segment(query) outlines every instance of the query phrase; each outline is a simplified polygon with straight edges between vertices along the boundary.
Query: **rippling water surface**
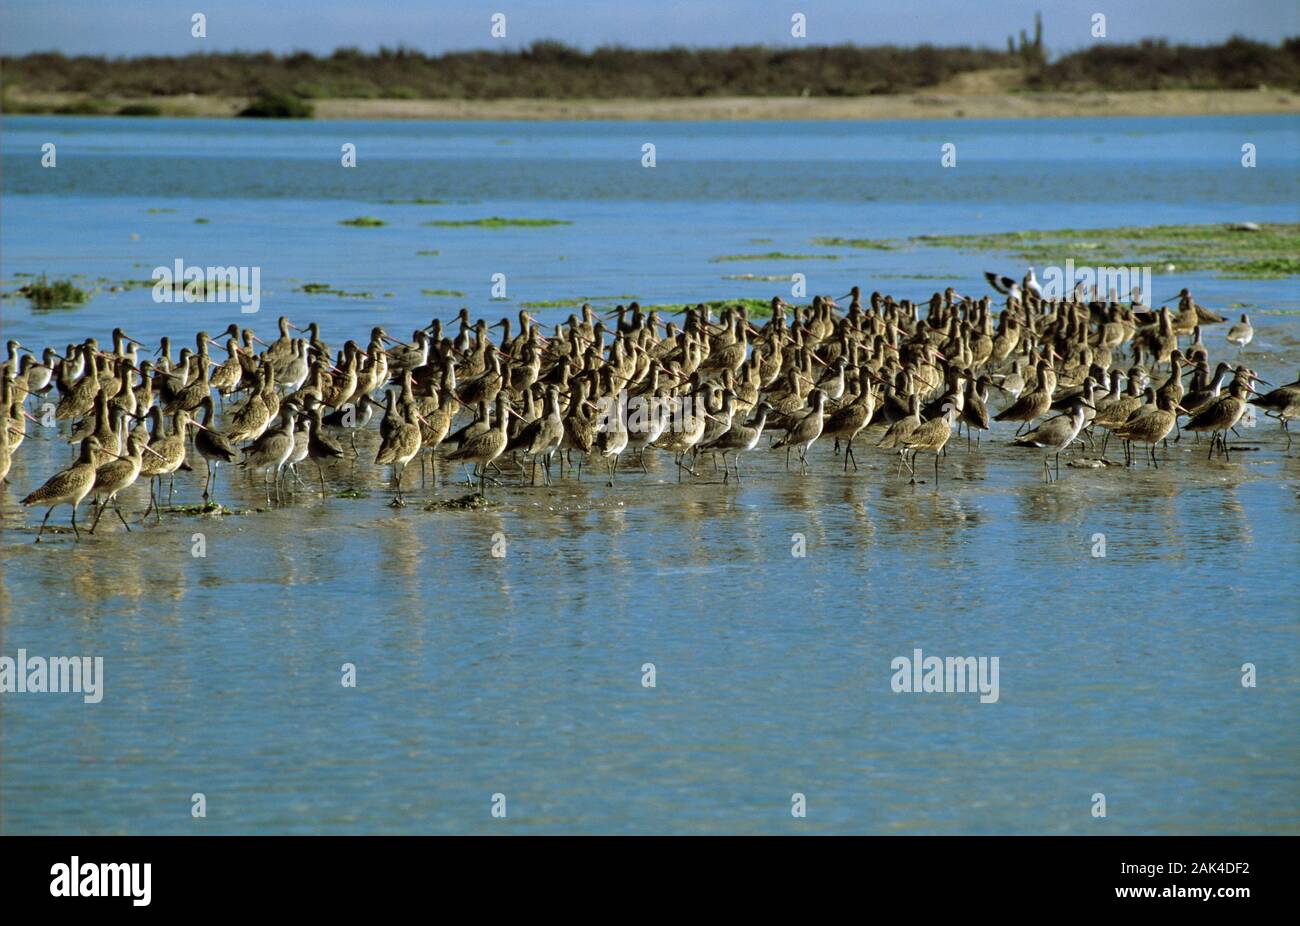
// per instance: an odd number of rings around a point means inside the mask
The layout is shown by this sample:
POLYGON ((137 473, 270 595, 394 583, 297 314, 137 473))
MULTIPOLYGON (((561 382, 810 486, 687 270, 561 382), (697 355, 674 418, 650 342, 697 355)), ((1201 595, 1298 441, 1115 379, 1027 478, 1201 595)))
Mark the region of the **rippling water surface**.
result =
MULTIPOLYGON (((306 489, 270 511, 255 479, 222 469, 220 499, 246 514, 219 519, 171 515, 126 534, 115 521, 76 547, 65 533, 31 545, 39 515, 16 503, 70 456, 59 437, 33 429, 0 493, 0 652, 105 657, 105 699, 92 707, 73 695, 11 694, 0 699, 0 826, 7 832, 886 832, 1065 833, 1296 832, 1300 453, 1263 419, 1229 463, 1205 461, 1205 442, 1179 441, 1158 470, 1063 468, 1059 485, 1041 484, 1039 455, 1009 447, 1001 425, 974 450, 953 439, 937 487, 896 478, 894 455, 863 448, 855 474, 819 444, 809 477, 785 473, 781 452, 750 454, 741 486, 711 474, 683 486, 662 456, 608 490, 598 478, 496 490, 491 511, 424 510, 422 502, 466 495, 447 463, 406 509, 393 510, 367 434, 357 462, 326 468, 331 494, 356 486, 365 497, 320 499, 306 489), (999 656, 1000 698, 892 693, 890 661, 920 646, 926 654, 999 656), (791 819, 791 793, 807 795, 808 818, 791 819), (491 819, 490 796, 507 795, 508 819, 491 819), (193 793, 207 795, 207 819, 190 818, 193 793), (357 666, 357 688, 340 687, 342 663, 357 666), (1259 687, 1241 687, 1244 662, 1256 664, 1259 687), (1095 792, 1107 797, 1106 820, 1089 815, 1095 792), (642 687, 642 664, 655 664, 657 687, 642 687), (196 531, 205 534, 207 557, 191 556, 196 531), (793 534, 805 536, 807 556, 792 557, 793 534), (1095 533, 1106 535, 1106 557, 1092 557, 1095 533), (505 536, 506 557, 491 557, 494 534, 505 536)), ((854 283, 918 299, 946 285, 983 293, 982 269, 1020 272, 1013 258, 907 246, 889 252, 816 246, 813 237, 901 238, 921 234, 1188 222, 1297 221, 1297 119, 1263 117, 858 124, 272 123, 21 117, 4 120, 0 276, 9 290, 27 273, 80 274, 97 292, 79 309, 38 314, 20 299, 3 302, 4 334, 37 348, 106 335, 118 323, 144 341, 247 322, 270 336, 277 313, 319 320, 333 346, 380 323, 399 335, 468 304, 477 314, 512 315, 522 302, 599 296, 652 303, 774 294, 789 284, 722 279, 728 274, 805 272, 811 292, 843 292, 854 283), (261 266, 264 298, 259 316, 226 305, 158 306, 145 288, 113 292, 106 281, 140 280, 176 260, 261 266), (422 223, 496 216, 570 221, 548 228, 439 228, 422 223), (836 258, 715 262, 720 255, 773 251, 836 258), (306 281, 330 283, 355 299, 296 291, 306 281), (508 300, 489 301, 492 274, 506 274, 508 300), (1238 167, 1243 141, 1259 148, 1259 168, 1238 167), (939 145, 957 144, 958 168, 939 168, 939 145), (373 230, 337 224, 361 214, 389 223, 373 230), (357 145, 358 168, 339 167, 340 144, 357 145), (58 167, 39 167, 44 142, 57 144, 58 167), (640 167, 643 143, 656 144, 657 167, 640 167)), ((1156 277, 1157 299, 1185 285, 1223 314, 1250 312, 1258 334, 1243 357, 1271 382, 1291 382, 1300 363, 1300 305, 1293 281, 1230 280, 1177 272, 1156 277)), ((177 502, 197 502, 202 468, 176 480, 177 502)), ((1217 327, 1205 335, 1214 355, 1230 354, 1217 327)), ((137 486, 123 507, 142 512, 148 492, 137 486)), ((538 312, 548 325, 568 316, 563 308, 538 312)))

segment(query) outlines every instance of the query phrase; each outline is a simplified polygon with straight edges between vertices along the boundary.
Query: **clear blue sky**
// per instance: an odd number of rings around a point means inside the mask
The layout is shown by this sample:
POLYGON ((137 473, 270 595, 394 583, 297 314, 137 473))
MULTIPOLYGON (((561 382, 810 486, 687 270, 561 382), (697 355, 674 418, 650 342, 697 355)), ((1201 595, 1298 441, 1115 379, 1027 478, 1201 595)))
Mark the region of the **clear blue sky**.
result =
POLYGON ((796 10, 808 16, 808 43, 980 44, 1003 48, 1007 33, 1031 27, 1034 10, 1043 10, 1046 44, 1056 53, 1091 44, 1090 18, 1096 11, 1107 15, 1107 39, 1119 43, 1153 36, 1188 43, 1217 42, 1235 33, 1268 42, 1298 33, 1300 6, 1295 0, 883 0, 662 0, 653 3, 636 0, 484 0, 478 3, 425 0, 305 0, 281 3, 265 0, 0 0, 0 52, 18 54, 39 50, 108 55, 181 54, 197 50, 308 50, 319 54, 347 44, 367 49, 404 44, 427 52, 523 45, 540 38, 555 38, 586 49, 602 44, 720 46, 736 44, 791 44, 790 17, 796 10), (496 10, 507 14, 507 38, 494 40, 489 34, 489 18, 496 10), (208 38, 195 40, 189 33, 192 12, 206 14, 208 38))

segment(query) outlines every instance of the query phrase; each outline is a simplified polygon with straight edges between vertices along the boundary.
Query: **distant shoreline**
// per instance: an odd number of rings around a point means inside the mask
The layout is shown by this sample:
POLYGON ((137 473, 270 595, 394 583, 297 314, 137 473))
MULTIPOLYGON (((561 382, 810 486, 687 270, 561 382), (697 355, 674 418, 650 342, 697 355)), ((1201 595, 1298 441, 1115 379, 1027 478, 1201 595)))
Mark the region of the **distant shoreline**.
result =
MULTIPOLYGON (((799 120, 811 121, 1028 118, 1277 114, 1300 114, 1300 93, 1282 89, 1198 90, 976 93, 926 92, 850 97, 737 97, 646 99, 507 99, 485 100, 314 99, 315 119, 484 121, 489 120, 553 121, 696 121, 799 120)), ((123 106, 153 107, 158 115, 188 117, 234 117, 249 101, 246 97, 168 96, 92 101, 87 95, 70 93, 10 94, 5 107, 6 115, 77 108, 79 104, 102 103, 108 116, 123 106)), ((87 115, 91 112, 63 112, 67 115, 87 115)))

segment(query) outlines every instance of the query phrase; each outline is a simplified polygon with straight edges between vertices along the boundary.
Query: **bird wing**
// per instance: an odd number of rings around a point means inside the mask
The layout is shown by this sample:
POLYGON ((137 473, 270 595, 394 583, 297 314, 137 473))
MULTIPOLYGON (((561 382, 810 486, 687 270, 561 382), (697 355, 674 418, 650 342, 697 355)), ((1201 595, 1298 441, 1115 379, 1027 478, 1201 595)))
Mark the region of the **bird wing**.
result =
POLYGON ((984 276, 991 286, 998 292, 1002 294, 1008 294, 1012 287, 1016 285, 1016 281, 1010 277, 997 274, 990 271, 985 271, 984 276))

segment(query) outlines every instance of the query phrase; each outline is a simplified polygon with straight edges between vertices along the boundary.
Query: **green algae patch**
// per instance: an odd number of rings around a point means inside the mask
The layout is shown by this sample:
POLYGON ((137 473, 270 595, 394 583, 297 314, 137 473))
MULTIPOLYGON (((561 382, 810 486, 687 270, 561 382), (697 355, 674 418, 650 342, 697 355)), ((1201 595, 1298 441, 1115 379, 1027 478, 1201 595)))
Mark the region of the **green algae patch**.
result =
POLYGON ((241 516, 247 512, 229 508, 221 504, 209 502, 201 504, 179 505, 172 505, 160 508, 163 513, 191 516, 241 516))
POLYGON ((579 307, 590 300, 576 299, 560 299, 546 300, 526 301, 520 303, 521 308, 530 309, 539 309, 568 308, 579 307))
POLYGON ((433 220, 422 224, 427 227, 462 228, 470 227, 495 229, 513 227, 548 227, 566 225, 571 225, 572 221, 553 219, 541 219, 507 218, 495 216, 485 218, 462 220, 433 220))
POLYGON ((696 302, 685 304, 662 304, 642 307, 644 312, 657 311, 661 313, 684 314, 686 310, 702 304, 707 308, 717 312, 729 307, 743 307, 749 316, 765 317, 771 314, 770 300, 745 297, 736 299, 707 301, 702 303, 696 302))
POLYGON ((826 247, 847 247, 859 249, 884 250, 896 250, 899 246, 896 242, 877 239, 830 237, 819 237, 811 240, 813 244, 826 247))
POLYGON ((576 308, 586 301, 586 299, 535 299, 530 302, 523 302, 519 303, 519 308, 576 308))
POLYGON ((468 495, 445 499, 435 499, 424 507, 424 511, 469 510, 488 510, 501 507, 498 503, 492 501, 481 493, 475 492, 468 495))
POLYGON ((838 260, 841 256, 825 254, 819 255, 790 253, 774 251, 762 253, 722 255, 711 259, 713 263, 770 260, 838 260))
POLYGON ((1300 275, 1300 258, 1292 257, 1270 257, 1234 265, 1231 270, 1222 275, 1234 278, 1274 279, 1300 275))
POLYGON ((547 309, 580 307, 584 304, 608 304, 635 301, 640 297, 633 295, 611 295, 607 296, 588 296, 546 300, 525 301, 520 303, 520 307, 526 309, 547 309))
POLYGON ((342 298, 370 299, 374 297, 372 292, 350 292, 338 289, 327 283, 309 282, 296 287, 295 291, 311 294, 331 295, 342 298))
POLYGON ((370 216, 360 216, 350 219, 340 220, 339 224, 348 226, 359 227, 380 227, 388 224, 383 220, 370 216))
POLYGON ((1002 251, 1032 264, 1061 264, 1069 258, 1082 265, 1149 265, 1154 268, 1212 272, 1222 277, 1279 278, 1300 274, 1300 223, 1237 224, 1129 226, 1095 229, 1036 230, 972 235, 924 235, 910 239, 921 246, 949 248, 969 252, 1002 251))
POLYGON ((19 288, 17 293, 29 299, 35 309, 49 309, 68 308, 83 304, 88 300, 89 294, 74 284, 70 279, 50 281, 43 275, 19 288))
POLYGON ((421 289, 422 295, 436 297, 442 297, 463 298, 465 294, 461 291, 446 289, 421 289))

